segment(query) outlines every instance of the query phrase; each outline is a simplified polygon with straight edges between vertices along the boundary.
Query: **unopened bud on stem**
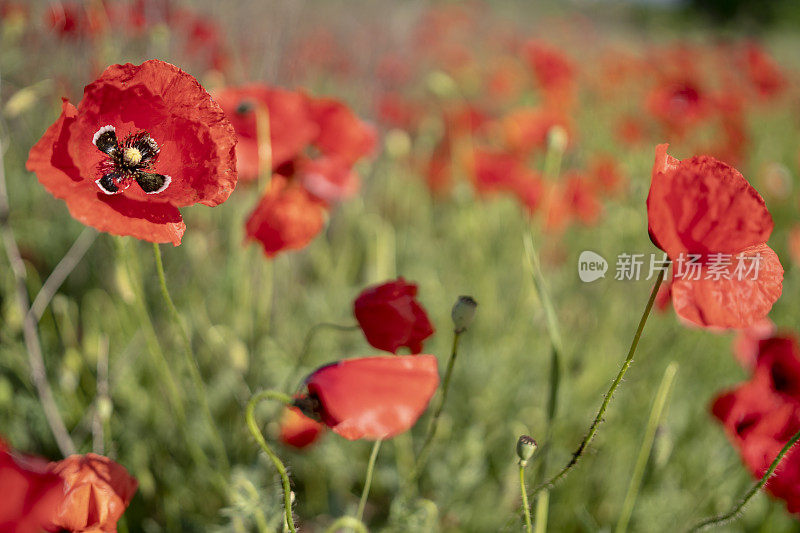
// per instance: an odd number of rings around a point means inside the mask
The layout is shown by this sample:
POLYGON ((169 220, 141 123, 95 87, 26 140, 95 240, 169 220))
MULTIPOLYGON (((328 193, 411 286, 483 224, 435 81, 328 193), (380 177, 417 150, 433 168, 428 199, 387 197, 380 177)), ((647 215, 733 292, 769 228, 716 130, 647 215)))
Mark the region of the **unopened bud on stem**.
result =
POLYGON ((467 330, 472 323, 477 305, 478 305, 475 299, 470 296, 460 296, 452 309, 451 315, 454 325, 455 333, 461 333, 467 330))
POLYGON ((534 454, 537 448, 537 443, 533 438, 527 435, 521 435, 517 442, 516 451, 519 458, 521 466, 526 466, 527 462, 534 454))

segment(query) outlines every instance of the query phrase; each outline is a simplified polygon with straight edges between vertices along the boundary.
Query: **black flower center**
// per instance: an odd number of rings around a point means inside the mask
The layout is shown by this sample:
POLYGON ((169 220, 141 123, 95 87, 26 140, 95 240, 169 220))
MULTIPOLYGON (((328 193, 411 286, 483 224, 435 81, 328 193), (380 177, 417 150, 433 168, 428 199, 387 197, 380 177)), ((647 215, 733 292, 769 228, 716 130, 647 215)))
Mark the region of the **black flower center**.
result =
POLYGON ((100 128, 94 135, 92 143, 108 157, 100 165, 102 176, 95 181, 101 191, 109 195, 118 194, 126 189, 135 181, 146 194, 156 194, 164 191, 172 181, 170 176, 149 172, 150 168, 154 165, 160 152, 160 148, 157 142, 147 132, 142 130, 128 135, 121 143, 118 141, 114 127, 109 124, 100 128))

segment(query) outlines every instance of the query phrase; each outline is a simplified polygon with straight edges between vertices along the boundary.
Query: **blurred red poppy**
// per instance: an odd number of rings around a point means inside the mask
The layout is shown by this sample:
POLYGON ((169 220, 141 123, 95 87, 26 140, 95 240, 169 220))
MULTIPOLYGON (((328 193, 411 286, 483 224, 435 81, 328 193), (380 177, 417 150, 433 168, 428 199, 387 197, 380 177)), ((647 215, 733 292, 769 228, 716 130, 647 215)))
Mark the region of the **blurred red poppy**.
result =
MULTIPOLYGON (((729 438, 738 450, 745 464, 755 478, 760 478, 785 444, 800 427, 800 349, 794 336, 775 336, 760 342, 759 351, 752 378, 732 391, 721 394, 714 401, 711 408, 713 415, 721 421, 729 438)), ((779 468, 766 484, 766 490, 774 496, 786 501, 789 512, 800 513, 800 456, 794 448, 784 457, 779 468)))
POLYGON ((523 48, 523 54, 533 72, 537 82, 544 94, 545 98, 552 107, 562 109, 570 105, 574 99, 575 83, 575 67, 571 60, 560 50, 544 42, 533 40, 526 43, 523 48))
POLYGON ((238 137, 236 152, 238 170, 241 180, 253 180, 259 176, 259 171, 271 174, 270 170, 275 169, 300 155, 304 149, 319 133, 319 125, 314 122, 309 109, 307 97, 300 93, 260 84, 252 84, 239 87, 228 87, 214 94, 214 98, 219 104, 232 124, 238 137), (267 122, 269 137, 269 161, 259 161, 258 115, 262 113, 267 122), (264 169, 260 166, 266 164, 269 168, 264 169))
POLYGON ((760 96, 764 98, 771 98, 780 95, 788 85, 787 79, 777 64, 756 42, 749 42, 745 48, 742 61, 744 69, 750 81, 760 96))
POLYGON ((60 476, 64 484, 64 495, 53 521, 54 526, 73 532, 117 533, 116 524, 129 504, 138 486, 136 479, 130 476, 125 468, 104 456, 89 453, 85 455, 73 455, 51 465, 52 472, 60 476))
POLYGON ((751 369, 755 366, 759 351, 759 345, 761 341, 774 335, 776 331, 776 326, 769 318, 765 318, 746 328, 738 330, 734 339, 733 348, 734 355, 739 363, 746 369, 751 369))
POLYGON ((312 118, 318 126, 318 134, 311 143, 325 155, 337 158, 350 166, 360 159, 369 155, 375 150, 377 143, 377 133, 373 127, 360 119, 343 103, 328 97, 318 99, 309 99, 309 107, 312 118))
POLYGON ((173 65, 157 60, 151 60, 139 65, 126 64, 109 66, 100 78, 85 88, 84 97, 77 108, 65 100, 61 115, 31 150, 26 165, 52 195, 65 200, 72 216, 83 223, 109 233, 131 236, 148 241, 180 243, 185 227, 178 208, 198 203, 214 206, 224 202, 236 186, 237 178, 234 151, 236 139, 233 129, 220 108, 194 78, 173 65))
POLYGON ((690 128, 708 116, 710 110, 711 102, 708 96, 697 81, 690 79, 664 79, 649 92, 646 101, 646 107, 653 117, 661 123, 669 134, 675 137, 683 136, 690 128))
POLYGON ((436 357, 431 355, 369 357, 344 360, 319 368, 306 379, 308 395, 300 398, 294 402, 306 413, 319 419, 336 433, 349 440, 362 439, 373 440, 391 438, 410 429, 425 410, 439 383, 438 364, 436 357))
POLYGON ((312 444, 321 436, 325 426, 303 414, 297 407, 291 407, 284 410, 280 423, 280 440, 285 444, 299 449, 304 448, 312 444))
POLYGON ((281 251, 304 248, 324 227, 326 216, 326 204, 313 196, 304 188, 298 184, 292 183, 283 176, 274 175, 266 192, 250 215, 246 223, 247 239, 257 241, 261 244, 267 257, 272 257, 281 251))
POLYGON ((4 441, 0 438, 0 502, 0 531, 15 533, 40 533, 54 515, 62 498, 63 485, 60 477, 48 471, 48 463, 41 458, 17 456, 8 448, 4 441))
POLYGON ((553 127, 559 126, 563 128, 567 134, 568 141, 572 143, 572 138, 570 121, 562 113, 545 108, 521 108, 511 112, 502 118, 501 122, 506 144, 511 149, 526 155, 534 151, 547 149, 548 134, 553 127))
POLYGON ((680 161, 667 154, 667 144, 657 146, 650 190, 647 201, 650 238, 654 244, 666 252, 675 265, 673 273, 672 296, 673 305, 680 316, 698 325, 725 328, 745 328, 766 316, 782 292, 783 269, 775 252, 765 244, 773 228, 773 221, 761 197, 734 168, 709 156, 699 156, 680 161))
POLYGON ((354 314, 370 345, 378 349, 394 353, 401 347, 406 347, 414 354, 422 351, 423 341, 435 332, 425 311, 416 298, 417 286, 401 278, 365 289, 354 301, 354 314))

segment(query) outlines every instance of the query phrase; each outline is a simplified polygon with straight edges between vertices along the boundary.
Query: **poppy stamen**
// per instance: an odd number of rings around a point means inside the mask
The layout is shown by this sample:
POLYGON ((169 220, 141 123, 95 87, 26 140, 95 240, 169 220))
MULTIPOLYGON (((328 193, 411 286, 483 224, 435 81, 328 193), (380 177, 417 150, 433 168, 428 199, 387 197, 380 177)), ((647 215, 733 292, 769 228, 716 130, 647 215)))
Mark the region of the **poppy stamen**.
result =
POLYGON ((121 143, 117 139, 115 129, 113 125, 105 125, 94 134, 92 141, 98 149, 109 156, 99 164, 102 176, 94 181, 103 193, 110 195, 118 194, 125 190, 134 180, 146 194, 155 194, 163 192, 171 182, 171 177, 149 171, 155 163, 160 152, 160 147, 147 131, 142 130, 128 135, 121 143))

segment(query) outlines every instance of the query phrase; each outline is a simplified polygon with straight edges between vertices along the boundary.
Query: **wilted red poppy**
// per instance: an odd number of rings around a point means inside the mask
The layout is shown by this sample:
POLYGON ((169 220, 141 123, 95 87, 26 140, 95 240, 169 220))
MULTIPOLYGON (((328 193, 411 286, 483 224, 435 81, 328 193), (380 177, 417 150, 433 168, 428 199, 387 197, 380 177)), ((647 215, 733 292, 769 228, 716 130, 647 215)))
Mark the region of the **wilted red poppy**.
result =
POLYGON ((280 423, 280 439, 283 443, 296 448, 304 448, 310 445, 318 439, 324 430, 325 426, 303 414, 297 407, 289 407, 284 410, 280 423))
POLYGON ((238 170, 241 180, 251 180, 257 178, 260 170, 270 174, 270 169, 275 169, 300 155, 306 146, 318 135, 319 127, 313 120, 309 109, 307 97, 300 93, 259 84, 252 84, 239 87, 228 87, 214 94, 214 98, 219 104, 232 124, 238 137, 236 152, 238 170), (267 123, 269 138, 268 148, 270 161, 260 161, 259 154, 260 143, 258 127, 259 114, 267 123), (270 168, 261 169, 262 164, 270 168))
POLYGON ((766 243, 773 227, 773 221, 761 197, 734 168, 709 156, 699 156, 680 161, 667 154, 667 144, 657 146, 650 191, 647 200, 649 231, 653 243, 666 252, 675 266, 673 273, 672 299, 676 312, 682 317, 698 325, 725 328, 745 328, 766 316, 782 291, 783 269, 775 253, 766 243))
POLYGON ((410 429, 425 410, 439 383, 438 364, 436 357, 431 355, 369 357, 344 360, 319 368, 306 379, 307 395, 297 399, 294 403, 310 416, 316 417, 336 433, 349 440, 362 439, 376 440, 390 438, 410 429))
POLYGON ((57 509, 63 493, 63 485, 59 476, 48 471, 48 464, 45 460, 33 457, 25 457, 14 454, 9 450, 4 441, 0 438, 0 502, 0 531, 15 533, 39 533, 49 524, 57 509))
MULTIPOLYGON (((743 461, 755 478, 760 478, 785 444, 800 427, 800 349, 794 336, 777 336, 759 342, 759 351, 752 378, 734 390, 719 395, 712 404, 712 414, 722 422, 731 441, 739 451, 743 461)), ((800 455, 794 448, 782 460, 779 468, 766 484, 766 490, 773 495, 786 501, 789 512, 800 513, 800 455)))
POLYGON ((268 189, 246 221, 247 239, 260 242, 267 256, 271 257, 284 250, 299 249, 305 247, 324 227, 326 215, 326 204, 313 196, 304 188, 298 184, 292 183, 282 176, 274 175, 268 189))
POLYGON ((137 66, 130 64, 109 66, 100 78, 85 88, 84 97, 77 108, 65 100, 61 115, 31 150, 26 165, 52 195, 65 200, 73 217, 85 224, 113 234, 126 235, 153 242, 170 242, 180 244, 185 227, 178 208, 198 203, 214 206, 224 202, 234 189, 237 179, 234 150, 236 139, 233 129, 221 109, 193 77, 170 64, 155 59, 137 66))
POLYGON ((413 353, 421 352, 424 340, 433 334, 434 330, 425 311, 416 298, 417 286, 400 277, 399 279, 365 289, 354 301, 354 314, 369 343, 375 348, 394 353, 401 347, 406 347, 413 353))
POLYGON ((89 453, 85 455, 73 455, 51 465, 52 472, 60 476, 64 484, 64 495, 53 521, 54 526, 73 532, 117 533, 116 524, 129 504, 138 486, 136 479, 130 476, 125 468, 104 456, 89 453))

